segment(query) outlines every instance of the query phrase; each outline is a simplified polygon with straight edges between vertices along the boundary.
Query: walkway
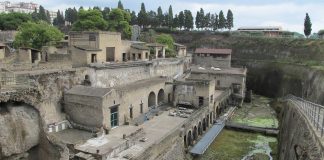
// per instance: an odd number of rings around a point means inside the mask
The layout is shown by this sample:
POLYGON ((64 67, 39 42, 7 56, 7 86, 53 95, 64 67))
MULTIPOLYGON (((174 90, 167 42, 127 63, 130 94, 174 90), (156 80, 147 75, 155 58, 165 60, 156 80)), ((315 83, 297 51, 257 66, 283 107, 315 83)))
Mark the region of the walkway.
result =
POLYGON ((292 95, 287 95, 289 96, 285 97, 286 100, 291 102, 301 110, 305 115, 311 123, 311 124, 320 135, 322 138, 324 134, 324 106, 317 104, 292 95))
POLYGON ((190 151, 191 154, 200 155, 202 155, 207 149, 214 140, 219 134, 221 132, 225 125, 225 122, 223 121, 221 121, 217 123, 213 125, 213 126, 202 138, 190 151))
POLYGON ((225 125, 226 120, 231 116, 234 111, 236 107, 231 107, 228 112, 221 117, 219 119, 212 127, 199 141, 190 151, 191 154, 198 155, 202 155, 219 134, 221 132, 225 125))

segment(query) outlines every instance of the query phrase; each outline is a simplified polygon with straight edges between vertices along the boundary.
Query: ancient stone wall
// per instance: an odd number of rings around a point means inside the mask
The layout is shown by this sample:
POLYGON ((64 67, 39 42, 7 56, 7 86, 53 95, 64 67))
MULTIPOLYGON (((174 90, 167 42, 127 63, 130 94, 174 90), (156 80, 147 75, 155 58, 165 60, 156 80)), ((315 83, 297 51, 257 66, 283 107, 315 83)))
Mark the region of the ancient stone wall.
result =
POLYGON ((280 124, 279 129, 280 129, 279 136, 279 160, 302 160, 300 159, 307 160, 320 160, 324 159, 324 149, 323 144, 320 139, 315 133, 314 129, 301 111, 291 103, 286 103, 283 107, 279 116, 280 120, 280 124))

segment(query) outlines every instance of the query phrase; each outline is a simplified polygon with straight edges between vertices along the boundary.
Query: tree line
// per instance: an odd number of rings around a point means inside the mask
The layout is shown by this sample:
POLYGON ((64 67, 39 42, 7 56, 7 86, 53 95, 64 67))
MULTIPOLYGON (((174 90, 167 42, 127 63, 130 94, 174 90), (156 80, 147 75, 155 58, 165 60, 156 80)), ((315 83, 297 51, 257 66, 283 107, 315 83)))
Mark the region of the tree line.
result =
MULTIPOLYGON (((130 15, 129 25, 138 25, 144 28, 164 28, 185 30, 189 30, 193 29, 195 24, 197 29, 213 30, 224 29, 230 29, 234 27, 233 14, 231 10, 228 10, 226 18, 221 10, 218 14, 212 14, 210 13, 204 14, 204 10, 202 8, 198 11, 194 23, 194 18, 192 12, 189 10, 180 11, 180 12, 174 15, 172 5, 170 5, 167 11, 164 13, 160 5, 155 12, 154 10, 147 11, 144 3, 141 3, 141 8, 139 12, 131 11, 128 9, 124 9, 122 2, 118 0, 118 4, 117 8, 122 10, 130 15)), ((60 11, 57 12, 57 18, 54 19, 54 25, 61 27, 65 25, 65 21, 69 24, 73 24, 79 19, 78 15, 81 10, 85 10, 82 6, 78 10, 75 8, 69 8, 65 10, 64 14, 60 11)), ((102 9, 96 6, 88 10, 97 10, 101 12, 103 19, 107 21, 112 20, 109 18, 109 14, 113 9, 106 7, 102 9)))

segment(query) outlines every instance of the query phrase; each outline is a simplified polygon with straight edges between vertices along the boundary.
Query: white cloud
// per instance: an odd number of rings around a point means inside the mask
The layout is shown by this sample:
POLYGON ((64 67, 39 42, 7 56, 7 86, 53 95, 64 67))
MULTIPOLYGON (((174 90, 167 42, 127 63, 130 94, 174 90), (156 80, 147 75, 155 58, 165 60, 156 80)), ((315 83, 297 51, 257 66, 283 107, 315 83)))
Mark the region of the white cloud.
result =
POLYGON ((210 3, 206 4, 202 3, 179 3, 177 1, 174 5, 177 10, 181 10, 186 8, 196 12, 192 13, 195 14, 200 8, 204 8, 205 12, 218 13, 221 9, 226 13, 229 8, 233 11, 235 20, 234 21, 236 27, 245 26, 264 26, 262 25, 271 26, 275 26, 279 25, 288 30, 303 33, 303 23, 306 11, 310 14, 311 19, 313 23, 313 31, 316 32, 320 29, 323 28, 324 20, 321 15, 324 15, 324 11, 321 5, 315 4, 308 4, 302 5, 290 2, 285 3, 273 4, 269 4, 261 5, 263 4, 254 5, 232 4, 226 4, 210 3))
MULTIPOLYGON (((204 0, 192 2, 193 0, 189 2, 186 0, 162 0, 164 1, 148 0, 137 1, 131 0, 122 0, 124 7, 137 11, 140 9, 140 3, 144 2, 147 10, 156 10, 158 6, 162 6, 163 11, 167 11, 170 3, 174 9, 173 13, 175 14, 182 10, 187 9, 191 10, 194 16, 199 9, 204 8, 205 12, 218 13, 221 9, 226 13, 228 9, 232 10, 234 14, 235 27, 246 26, 260 26, 265 25, 269 26, 280 25, 287 30, 303 33, 303 23, 306 11, 309 13, 313 24, 313 31, 316 32, 324 27, 324 19, 323 17, 324 13, 323 4, 318 1, 306 1, 303 3, 287 0, 273 2, 273 5, 269 2, 251 3, 247 4, 243 3, 235 3, 232 1, 216 1, 208 3, 204 0)), ((76 1, 66 0, 34 0, 34 2, 42 5, 51 10, 56 10, 58 9, 63 10, 69 7, 74 7, 79 8, 79 6, 83 6, 86 8, 90 6, 98 6, 102 7, 107 6, 112 7, 116 7, 117 3, 117 0, 80 0, 76 1)), ((10 0, 18 2, 23 0, 10 0)))

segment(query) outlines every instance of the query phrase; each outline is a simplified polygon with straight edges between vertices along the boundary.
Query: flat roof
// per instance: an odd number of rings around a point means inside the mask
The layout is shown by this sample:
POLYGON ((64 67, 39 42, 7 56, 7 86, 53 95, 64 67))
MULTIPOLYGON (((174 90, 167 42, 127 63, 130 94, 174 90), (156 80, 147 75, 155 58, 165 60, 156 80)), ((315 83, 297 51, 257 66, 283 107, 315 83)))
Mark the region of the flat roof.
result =
POLYGON ((75 95, 79 95, 93 97, 102 97, 109 93, 112 89, 110 88, 101 88, 86 86, 78 85, 76 86, 75 86, 66 92, 66 94, 75 95))
POLYGON ((81 50, 88 51, 103 51, 101 49, 92 47, 91 46, 83 45, 75 45, 74 47, 81 50))
POLYGON ((178 43, 174 43, 174 45, 181 47, 186 47, 186 46, 178 43))
POLYGON ((147 46, 150 47, 166 47, 166 45, 158 43, 148 43, 147 46))
POLYGON ((220 74, 231 74, 242 75, 246 75, 247 69, 245 68, 221 68, 218 70, 216 70, 209 68, 200 69, 198 66, 192 66, 191 69, 191 73, 203 73, 220 74))
POLYGON ((117 35, 121 35, 121 33, 119 32, 103 31, 71 31, 70 30, 69 35, 72 34, 87 34, 91 33, 102 34, 106 34, 117 35))
POLYGON ((149 50, 149 48, 143 44, 132 44, 131 47, 139 50, 149 50))
POLYGON ((195 51, 196 54, 200 53, 207 54, 213 54, 226 55, 230 55, 232 53, 232 49, 224 49, 208 48, 197 48, 195 51))
POLYGON ((138 88, 141 88, 149 86, 154 85, 161 83, 165 83, 167 79, 162 77, 163 78, 159 77, 155 77, 153 78, 145 79, 141 80, 128 84, 120 86, 113 88, 116 89, 118 91, 132 91, 138 88))

